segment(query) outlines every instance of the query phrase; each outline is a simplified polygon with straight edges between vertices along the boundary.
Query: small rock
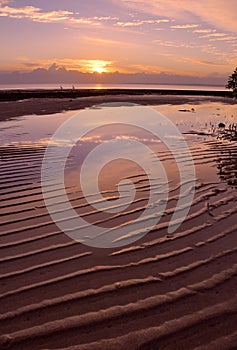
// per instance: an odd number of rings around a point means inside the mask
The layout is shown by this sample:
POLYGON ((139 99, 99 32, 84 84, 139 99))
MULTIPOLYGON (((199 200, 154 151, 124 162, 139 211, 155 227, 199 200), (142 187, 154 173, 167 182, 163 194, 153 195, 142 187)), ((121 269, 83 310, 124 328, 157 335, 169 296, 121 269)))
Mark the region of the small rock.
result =
POLYGON ((225 128, 226 125, 223 123, 219 123, 218 126, 220 128, 225 128))

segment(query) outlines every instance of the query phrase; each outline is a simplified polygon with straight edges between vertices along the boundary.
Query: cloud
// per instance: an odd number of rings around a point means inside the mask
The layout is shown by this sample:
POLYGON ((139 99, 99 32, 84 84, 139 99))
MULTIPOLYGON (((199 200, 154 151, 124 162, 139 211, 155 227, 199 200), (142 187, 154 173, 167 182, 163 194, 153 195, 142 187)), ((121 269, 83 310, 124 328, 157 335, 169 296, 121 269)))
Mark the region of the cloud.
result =
POLYGON ((215 31, 216 30, 210 29, 197 29, 192 32, 194 33, 199 33, 201 34, 204 33, 202 34, 207 33, 211 33, 215 31))
POLYGON ((213 32, 215 33, 209 33, 198 37, 201 38, 209 39, 209 42, 219 42, 217 41, 225 42, 223 41, 230 42, 235 42, 237 40, 237 36, 231 36, 225 33, 219 33, 213 32))
POLYGON ((120 49, 122 47, 128 48, 135 47, 140 47, 140 43, 128 42, 124 40, 112 40, 99 37, 84 36, 81 38, 87 42, 92 42, 93 44, 94 45, 101 46, 105 45, 104 46, 118 47, 119 45, 120 49))
POLYGON ((6 1, 0 0, 0 8, 0 17, 8 17, 18 19, 28 19, 34 22, 49 23, 62 22, 68 25, 89 25, 100 26, 104 22, 114 21, 119 19, 116 17, 105 16, 103 17, 78 17, 79 13, 65 10, 44 11, 40 8, 32 6, 16 7, 5 6, 1 6, 2 5, 10 1, 6 1))
POLYGON ((207 65, 218 66, 222 66, 226 64, 223 63, 210 61, 202 60, 195 60, 195 64, 196 63, 207 65))
POLYGON ((195 28, 199 26, 198 24, 186 24, 182 25, 175 25, 169 27, 172 29, 186 29, 195 28))
POLYGON ((154 43, 159 45, 160 46, 176 48, 185 48, 189 49, 201 47, 201 46, 194 43, 183 43, 171 41, 169 41, 157 39, 153 41, 154 43))
POLYGON ((205 60, 199 60, 192 57, 186 57, 185 56, 184 61, 190 61, 195 64, 206 65, 211 66, 209 65, 214 66, 225 66, 226 64, 222 62, 217 62, 205 60))
POLYGON ((49 22, 64 21, 70 18, 70 15, 74 14, 72 13, 74 12, 60 10, 56 11, 46 12, 42 12, 41 9, 33 6, 26 6, 21 8, 17 8, 6 6, 2 6, 4 7, 0 7, 0 16, 7 16, 7 17, 20 19, 25 18, 31 19, 32 21, 43 22, 49 22))
POLYGON ((69 20, 71 24, 75 24, 78 25, 83 24, 88 25, 92 25, 92 24, 96 26, 100 26, 102 24, 98 21, 93 21, 89 18, 70 18, 69 20))
POLYGON ((70 70, 77 70, 83 72, 83 73, 88 72, 92 72, 96 71, 100 68, 107 72, 115 70, 111 68, 115 65, 113 61, 105 60, 74 59, 66 58, 58 59, 54 59, 54 64, 51 64, 52 60, 51 59, 39 60, 35 60, 33 61, 28 57, 21 56, 16 58, 18 63, 17 68, 18 70, 27 71, 29 67, 35 69, 39 67, 46 69, 50 66, 50 71, 56 71, 62 69, 65 67, 70 70))
POLYGON ((119 18, 117 17, 103 16, 105 17, 93 17, 94 20, 104 21, 108 21, 119 20, 119 18))
POLYGON ((140 26, 146 24, 154 24, 167 23, 172 21, 168 19, 159 19, 153 20, 147 19, 149 20, 136 20, 124 22, 123 21, 119 21, 115 24, 118 26, 123 27, 127 27, 140 26))
POLYGON ((203 38, 218 37, 223 37, 227 35, 228 34, 222 33, 209 33, 211 34, 207 34, 199 37, 199 38, 203 38))
MULTIPOLYGON (((2 83, 22 84, 23 83, 34 84, 39 83, 41 84, 54 83, 59 86, 65 83, 74 85, 79 82, 83 84, 87 83, 92 84, 119 84, 130 83, 128 84, 136 83, 169 84, 205 84, 224 85, 226 80, 226 74, 224 75, 216 74, 212 76, 205 76, 193 73, 189 74, 173 73, 162 70, 156 74, 148 73, 131 73, 127 74, 116 72, 109 72, 104 74, 84 73, 74 70, 74 71, 63 68, 59 68, 56 64, 52 64, 48 69, 42 68, 42 66, 38 66, 38 68, 27 72, 18 71, 18 72, 0 72, 0 78, 2 83)), ((144 67, 133 67, 136 69, 143 69, 144 67)), ((155 66, 148 69, 158 68, 155 66)))
POLYGON ((237 31, 237 27, 236 25, 237 21, 236 0, 230 0, 226 1, 220 0, 178 0, 161 0, 157 1, 151 0, 122 0, 125 6, 131 8, 137 12, 139 11, 154 15, 161 14, 165 17, 172 18, 180 20, 189 20, 191 19, 196 21, 198 17, 202 21, 211 25, 217 28, 235 32, 237 31))
POLYGON ((225 36, 223 37, 211 38, 210 41, 236 41, 237 39, 237 37, 235 36, 225 36))

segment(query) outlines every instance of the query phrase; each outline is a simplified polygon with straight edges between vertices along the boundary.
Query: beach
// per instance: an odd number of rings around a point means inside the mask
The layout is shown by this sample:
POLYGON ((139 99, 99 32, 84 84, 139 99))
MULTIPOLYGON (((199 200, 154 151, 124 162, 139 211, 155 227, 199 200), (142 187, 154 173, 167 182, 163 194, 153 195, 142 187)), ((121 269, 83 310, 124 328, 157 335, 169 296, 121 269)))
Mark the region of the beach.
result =
MULTIPOLYGON (((237 301, 237 244, 237 142, 222 138, 218 125, 223 122, 226 128, 237 122, 237 101, 226 92, 154 92, 141 90, 132 92, 86 91, 75 97, 75 91, 69 91, 64 95, 59 91, 49 97, 46 92, 0 92, 0 235, 1 239, 0 276, 1 293, 0 298, 0 349, 11 349, 118 350, 125 349, 138 350, 167 349, 224 350, 236 348, 237 340, 236 323, 237 301), (152 149, 164 166, 169 182, 169 192, 167 205, 159 223, 146 235, 133 243, 115 248, 96 248, 76 242, 61 231, 52 220, 45 205, 42 192, 41 166, 49 140, 59 126, 77 113, 93 106, 113 102, 125 102, 150 107, 170 119, 179 129, 188 145, 195 165, 195 195, 187 217, 175 233, 169 235, 167 230, 181 190, 179 173, 171 153, 162 143, 148 133, 136 132, 134 138, 152 149)), ((114 202, 119 196, 117 185, 121 179, 128 178, 133 182, 137 192, 133 203, 121 212, 103 215, 85 200, 82 189, 78 184, 78 175, 85 156, 93 147, 107 141, 109 135, 119 141, 130 137, 133 130, 110 126, 109 129, 88 133, 70 156, 65 172, 65 185, 68 197, 75 210, 92 224, 96 223, 109 229, 115 226, 123 227, 138 217, 148 204, 150 186, 162 193, 162 185, 155 179, 150 181, 142 169, 134 164, 120 162, 105 167, 100 186, 103 195, 102 202, 110 202, 113 209, 114 202)), ((48 186, 49 197, 62 200, 60 189, 48 186)), ((185 152, 180 159, 181 166, 185 167, 187 156, 185 152)), ((134 228, 130 235, 137 235, 134 228)))
POLYGON ((184 90, 137 90, 107 89, 97 90, 93 89, 89 90, 78 90, 74 91, 69 89, 64 91, 56 90, 0 90, 0 120, 4 120, 15 117, 34 114, 38 115, 51 114, 69 110, 77 110, 93 106, 95 104, 114 102, 120 102, 127 101, 144 105, 176 104, 193 103, 200 103, 205 101, 220 102, 231 104, 236 104, 236 100, 233 99, 230 91, 206 91, 194 90, 190 91, 184 90))

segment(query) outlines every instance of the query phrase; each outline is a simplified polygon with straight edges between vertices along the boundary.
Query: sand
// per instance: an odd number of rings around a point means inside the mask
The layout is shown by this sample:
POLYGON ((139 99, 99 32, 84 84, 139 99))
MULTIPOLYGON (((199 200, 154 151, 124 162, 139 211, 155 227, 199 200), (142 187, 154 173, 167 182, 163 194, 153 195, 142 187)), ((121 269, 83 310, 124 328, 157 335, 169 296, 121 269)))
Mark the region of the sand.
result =
POLYGON ((77 110, 87 108, 97 104, 108 102, 119 102, 128 101, 132 103, 137 103, 143 105, 150 105, 173 104, 180 105, 186 103, 195 103, 197 104, 210 101, 215 102, 220 102, 228 104, 237 104, 236 100, 230 97, 220 96, 210 96, 201 95, 200 91, 198 96, 185 94, 177 95, 172 94, 170 95, 156 94, 143 95, 139 94, 135 95, 123 94, 110 95, 109 93, 103 96, 91 96, 75 98, 32 98, 32 96, 29 92, 29 98, 21 100, 19 96, 17 101, 4 101, 0 99, 0 120, 7 120, 11 118, 26 115, 30 115, 34 114, 39 115, 52 114, 64 111, 73 110, 77 110))
MULTIPOLYGON (((0 348, 15 350, 47 349, 88 350, 142 350, 163 349, 174 350, 191 349, 200 350, 237 349, 237 299, 236 295, 237 281, 237 206, 236 175, 237 143, 208 136, 208 129, 203 136, 191 132, 186 134, 194 159, 197 173, 196 193, 189 215, 178 231, 172 236, 167 236, 167 227, 178 193, 178 177, 171 185, 171 195, 166 213, 155 229, 142 239, 127 247, 112 249, 96 249, 74 242, 61 232, 51 220, 44 205, 40 183, 40 168, 46 145, 44 134, 52 132, 50 123, 72 115, 70 111, 87 107, 99 102, 124 100, 124 96, 107 96, 78 99, 71 101, 59 99, 45 100, 27 100, 23 102, 0 102, 2 140, 0 148, 0 190, 1 194, 0 211, 0 236, 1 240, 0 273, 0 348), (36 139, 30 133, 33 124, 36 129, 34 134, 42 135, 36 139), (37 114, 23 119, 4 120, 31 114, 37 114), (68 114, 52 115, 68 109, 68 114), (45 130, 40 130, 41 119, 45 124, 45 130)), ((210 107, 216 115, 212 118, 224 118, 226 114, 230 115, 235 107, 230 105, 233 101, 222 97, 150 96, 127 96, 126 100, 143 104, 154 105, 171 115, 176 111, 180 125, 192 126, 186 121, 192 119, 207 105, 205 112, 208 116, 210 107), (195 106, 196 113, 178 112, 195 106)), ((132 168, 129 174, 133 180, 139 193, 134 209, 146 207, 148 192, 148 181, 140 171, 132 168)), ((80 189, 70 188, 73 172, 68 172, 65 182, 69 184, 68 195, 75 208, 87 216, 92 210, 82 199, 80 189)), ((156 144, 151 144, 167 168, 172 172, 172 160, 169 153, 156 144)), ((115 219, 118 224, 133 218, 134 212, 128 210, 115 219)), ((199 119, 192 127, 196 130, 205 124, 205 113, 203 121, 199 119)), ((105 195, 110 200, 117 193, 110 190, 105 195)), ((111 173, 123 174, 119 167, 111 173)), ((49 188, 53 198, 58 191, 49 188)), ((98 216, 91 213, 92 220, 98 220, 98 216)), ((94 140, 84 142, 86 148, 94 140)))

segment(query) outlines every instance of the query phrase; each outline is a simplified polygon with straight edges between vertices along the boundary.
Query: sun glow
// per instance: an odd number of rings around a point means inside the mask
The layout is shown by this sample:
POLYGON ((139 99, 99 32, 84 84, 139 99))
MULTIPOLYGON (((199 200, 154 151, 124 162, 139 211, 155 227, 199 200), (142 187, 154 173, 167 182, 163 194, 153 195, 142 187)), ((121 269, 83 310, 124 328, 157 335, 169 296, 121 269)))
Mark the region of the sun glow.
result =
POLYGON ((105 71, 103 67, 101 67, 97 66, 99 67, 94 67, 93 70, 95 72, 101 74, 105 71))
POLYGON ((107 66, 111 63, 106 61, 100 60, 88 60, 86 65, 88 70, 91 72, 97 73, 101 74, 107 72, 107 66))

